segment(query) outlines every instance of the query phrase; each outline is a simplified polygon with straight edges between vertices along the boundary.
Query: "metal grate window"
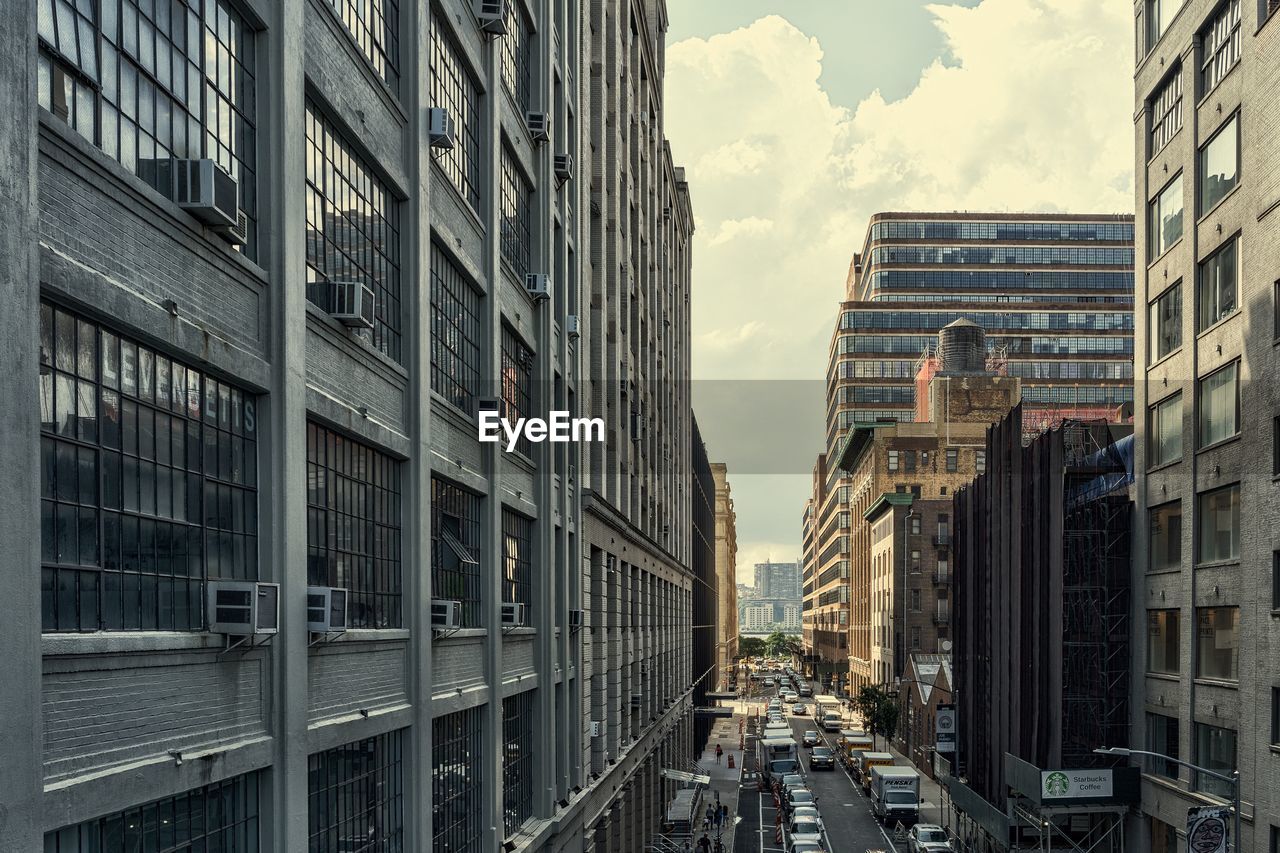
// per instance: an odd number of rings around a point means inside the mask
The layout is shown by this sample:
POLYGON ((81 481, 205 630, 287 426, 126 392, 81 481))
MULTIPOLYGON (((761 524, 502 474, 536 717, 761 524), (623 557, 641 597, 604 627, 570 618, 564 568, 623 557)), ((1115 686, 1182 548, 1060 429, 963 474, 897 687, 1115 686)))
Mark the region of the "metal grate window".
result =
POLYGON ((375 316, 372 343, 377 349, 397 361, 401 360, 401 298, 400 287, 399 204, 387 187, 310 100, 306 108, 307 160, 307 222, 306 261, 311 274, 318 280, 363 282, 375 292, 375 316))
POLYGON ((483 834, 481 793, 483 784, 482 725, 484 708, 472 708, 434 719, 432 740, 433 768, 432 824, 434 853, 479 853, 483 834))
POLYGON ((521 287, 530 268, 531 252, 530 239, 531 205, 532 190, 510 150, 503 145, 501 157, 501 184, 500 188, 501 216, 501 257, 511 266, 521 287))
POLYGON ((395 459, 367 446, 311 422, 307 425, 308 555, 308 584, 348 589, 348 621, 351 628, 397 628, 402 626, 402 609, 400 465, 395 459))
POLYGON ((509 837, 517 832, 533 815, 533 777, 534 691, 529 691, 503 699, 503 812, 505 836, 509 837))
POLYGON ((481 352, 480 295, 440 246, 433 241, 431 259, 431 340, 432 354, 431 365, 432 389, 466 412, 471 413, 473 401, 479 390, 481 352))
MULTIPOLYGON (((502 328, 501 353, 501 376, 502 418, 513 424, 530 415, 532 406, 531 397, 533 352, 505 323, 502 328)), ((517 452, 532 457, 531 441, 522 434, 516 445, 517 452)))
POLYGON ((1182 70, 1179 64, 1173 70, 1165 81, 1152 97, 1150 103, 1151 128, 1149 157, 1153 157, 1168 144, 1183 125, 1182 70))
POLYGON ((454 121, 459 143, 451 149, 437 152, 433 158, 468 203, 477 213, 481 213, 480 198, 480 130, 482 126, 480 111, 481 96, 477 84, 465 65, 455 44, 438 17, 433 15, 431 20, 430 97, 433 105, 447 109, 454 121))
POLYGON ((148 630, 197 630, 204 626, 203 583, 208 578, 257 579, 256 403, 252 396, 45 301, 41 313, 42 619, 45 631, 148 630))
POLYGON ((502 40, 501 65, 501 79, 508 92, 514 97, 522 112, 530 111, 531 73, 533 38, 532 29, 523 11, 517 8, 521 3, 517 0, 507 4, 505 25, 507 31, 502 40))
POLYGON ((377 73, 393 91, 398 91, 399 39, 398 3, 394 0, 330 0, 330 4, 341 19, 355 42, 377 73))
POLYGON ((1201 34, 1202 60, 1201 71, 1202 95, 1211 91, 1240 62, 1242 46, 1241 17, 1241 0, 1225 0, 1201 34))
POLYGON ((481 608, 482 598, 480 516, 481 498, 449 481, 432 477, 432 560, 431 595, 434 600, 453 600, 461 602, 461 628, 480 627, 483 623, 481 608))
POLYGON ((404 783, 402 769, 403 729, 341 746, 308 757, 309 853, 399 853, 404 849, 403 816, 404 783))
POLYGON ((217 850, 223 853, 256 853, 262 849, 259 822, 260 773, 249 773, 48 833, 44 836, 44 853, 133 853, 143 850, 153 853, 188 853, 217 850))
POLYGON ((533 523, 530 519, 504 507, 502 516, 503 532, 503 603, 525 603, 527 613, 531 612, 532 548, 533 523))
POLYGON ((243 250, 248 257, 257 257, 255 79, 255 31, 225 0, 99 0, 38 0, 38 102, 127 168, 137 173, 140 161, 160 158, 213 159, 239 182, 239 204, 247 219, 248 241, 243 250))

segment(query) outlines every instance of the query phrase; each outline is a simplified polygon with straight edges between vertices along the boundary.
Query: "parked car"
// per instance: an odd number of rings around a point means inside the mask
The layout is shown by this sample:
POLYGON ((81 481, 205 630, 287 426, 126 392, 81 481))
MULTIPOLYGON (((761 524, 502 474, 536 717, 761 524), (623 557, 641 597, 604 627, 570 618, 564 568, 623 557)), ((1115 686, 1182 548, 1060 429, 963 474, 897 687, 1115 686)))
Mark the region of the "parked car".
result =
POLYGON ((788 853, 825 853, 825 848, 823 848, 820 842, 802 840, 793 842, 788 853))
POLYGON ((812 806, 799 806, 794 809, 792 813, 792 820, 798 820, 804 818, 812 819, 817 821, 819 829, 824 831, 825 827, 816 807, 812 806))
POLYGON ((815 730, 806 730, 803 734, 802 740, 804 747, 813 747, 819 744, 821 740, 819 733, 815 730))
POLYGON ((821 843, 822 835, 821 827, 816 819, 808 818, 793 819, 788 828, 788 834, 792 842, 793 850, 796 842, 808 842, 821 843))
POLYGON ((802 805, 809 805, 816 806, 817 799, 813 792, 805 788, 800 788, 789 790, 786 794, 788 802, 793 808, 802 805))
POLYGON ((950 842, 944 829, 940 825, 920 824, 912 827, 907 836, 907 847, 908 853, 951 853, 954 849, 950 842))
POLYGON ((825 746, 816 746, 811 749, 809 757, 809 770, 816 770, 821 769, 830 770, 834 770, 836 762, 833 750, 825 746))
POLYGON ((800 774, 797 773, 793 774, 787 774, 783 776, 781 780, 784 790, 793 787, 805 787, 805 782, 804 777, 800 774))

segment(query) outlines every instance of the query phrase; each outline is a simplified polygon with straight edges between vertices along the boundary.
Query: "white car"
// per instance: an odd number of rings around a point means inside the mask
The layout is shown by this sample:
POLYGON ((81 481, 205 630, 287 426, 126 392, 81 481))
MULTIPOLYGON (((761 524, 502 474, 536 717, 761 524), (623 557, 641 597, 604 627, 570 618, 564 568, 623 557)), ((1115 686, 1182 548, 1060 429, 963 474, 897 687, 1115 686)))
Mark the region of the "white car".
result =
POLYGON ((792 813, 792 820, 798 820, 807 819, 816 821, 819 829, 824 831, 825 827, 816 806, 797 806, 792 813))
POLYGON ((940 825, 922 824, 917 824, 908 832, 907 843, 908 853, 951 853, 954 849, 951 844, 944 829, 940 825))
POLYGON ((820 844, 822 839, 822 830, 817 820, 813 818, 793 818, 788 827, 788 834, 793 850, 798 842, 810 842, 820 844))
POLYGON ((817 806, 817 799, 813 792, 805 788, 796 788, 787 791, 786 795, 789 803, 793 808, 801 806, 817 806))

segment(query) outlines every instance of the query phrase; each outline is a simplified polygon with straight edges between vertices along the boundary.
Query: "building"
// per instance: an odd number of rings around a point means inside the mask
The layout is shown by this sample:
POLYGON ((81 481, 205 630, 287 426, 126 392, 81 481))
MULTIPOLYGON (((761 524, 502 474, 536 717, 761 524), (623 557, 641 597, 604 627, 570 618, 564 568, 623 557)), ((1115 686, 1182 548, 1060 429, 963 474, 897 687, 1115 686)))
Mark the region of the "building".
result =
MULTIPOLYGON (((690 638, 694 684, 692 699, 695 708, 710 708, 709 694, 717 692, 719 623, 718 610, 720 598, 717 559, 717 481, 695 418, 692 425, 691 468, 691 528, 693 533, 691 563, 694 579, 690 638)), ((701 714, 694 719, 693 755, 701 755, 715 718, 701 714)))
POLYGON ((779 622, 776 616, 773 602, 746 602, 742 607, 741 623, 744 630, 757 633, 768 633, 773 631, 779 622))
POLYGON ((987 471, 954 495, 954 694, 958 720, 958 752, 943 781, 960 815, 958 832, 975 849, 1001 851, 1031 840, 1122 853, 1126 850, 1123 817, 1138 796, 1138 773, 1093 750, 1129 741, 1131 496, 1133 438, 1130 427, 1098 421, 1069 421, 1024 445, 1020 406, 987 433, 987 471), (1101 778, 1096 794, 1042 789, 1042 772, 1074 775, 1095 770, 1101 778))
MULTIPOLYGON (((950 654, 911 653, 909 657, 906 675, 901 681, 898 693, 899 719, 895 747, 925 775, 937 779, 934 756, 938 730, 937 723, 939 706, 951 707, 954 699, 950 654)), ((953 752, 942 751, 941 757, 948 759, 953 756, 953 752)))
POLYGON ((716 620, 717 670, 717 690, 731 690, 730 682, 735 678, 734 662, 738 655, 739 613, 738 604, 738 591, 741 585, 736 583, 736 518, 726 464, 714 462, 711 467, 715 483, 716 549, 715 560, 718 595, 716 620))
POLYGON ((838 463, 849 479, 848 528, 852 588, 868 591, 866 607, 854 607, 849 644, 850 680, 854 691, 865 685, 890 685, 904 678, 911 654, 943 654, 951 638, 951 501, 957 490, 986 468, 985 434, 989 425, 1002 419, 1020 402, 1021 379, 1003 374, 1002 365, 989 359, 983 329, 967 320, 956 320, 939 333, 938 344, 922 362, 922 405, 914 422, 854 423, 839 452, 838 463))
MULTIPOLYGON (((1143 437, 1136 445, 1138 536, 1133 567, 1135 629, 1133 731, 1128 746, 1154 751, 1227 775, 1238 769, 1244 810, 1240 850, 1269 851, 1280 843, 1280 625, 1273 612, 1280 609, 1280 490, 1273 477, 1280 473, 1280 353, 1272 345, 1280 329, 1280 218, 1278 207, 1280 120, 1272 95, 1280 78, 1280 12, 1271 0, 1190 0, 1134 3, 1139 47, 1135 83, 1135 151, 1138 222, 1136 248, 1143 260, 1137 275, 1139 368, 1135 406, 1143 437)), ((1130 829, 1143 848, 1164 852, 1182 846, 1188 807, 1230 799, 1230 784, 1164 761, 1144 765, 1141 814, 1130 829)))
POLYGON ((801 596, 800 566, 798 562, 786 563, 768 561, 755 564, 755 584, 759 597, 767 599, 790 600, 799 600, 801 596))
POLYGON ((153 5, 107 0, 94 4, 17 4, 4 18, 3 123, 4 400, 0 444, 7 477, 0 544, 22 570, 0 572, 0 590, 18 606, 0 629, 6 722, 0 850, 120 851, 119 826, 128 819, 154 845, 161 814, 227 850, 633 851, 644 847, 670 791, 660 768, 687 766, 692 740, 692 416, 687 395, 690 200, 662 134, 663 4, 508 1, 497 16, 467 0, 418 4, 229 0, 153 5), (523 444, 510 454, 477 439, 478 408, 516 417, 556 410, 605 417, 610 432, 604 445, 523 444), (216 191, 187 208, 176 204, 171 159, 216 161, 196 167, 216 191))

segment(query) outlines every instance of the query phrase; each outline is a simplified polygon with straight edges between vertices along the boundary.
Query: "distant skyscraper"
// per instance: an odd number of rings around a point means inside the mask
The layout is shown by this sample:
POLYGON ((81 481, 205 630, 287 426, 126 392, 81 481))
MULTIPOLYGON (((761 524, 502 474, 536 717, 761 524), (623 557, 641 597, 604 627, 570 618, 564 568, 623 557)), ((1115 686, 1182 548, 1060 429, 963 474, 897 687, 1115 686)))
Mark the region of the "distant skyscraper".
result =
POLYGON ((792 598, 799 599, 801 594, 800 579, 800 570, 798 562, 784 563, 767 561, 755 565, 757 589, 761 598, 785 599, 792 598))

